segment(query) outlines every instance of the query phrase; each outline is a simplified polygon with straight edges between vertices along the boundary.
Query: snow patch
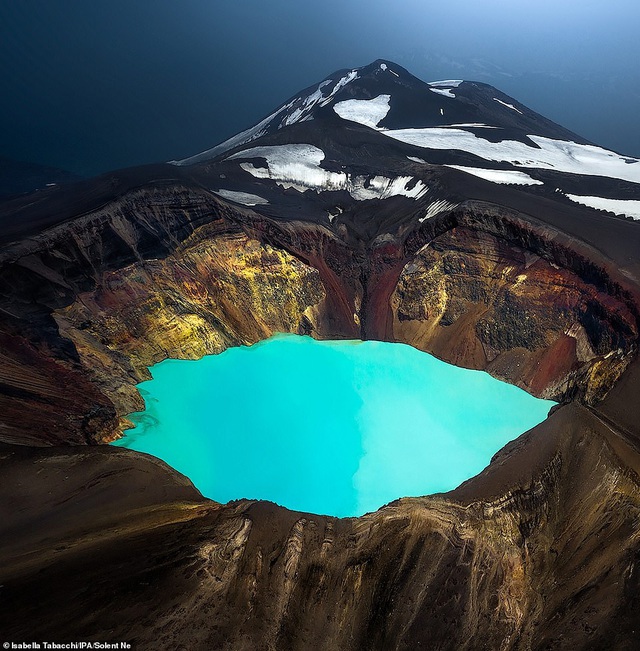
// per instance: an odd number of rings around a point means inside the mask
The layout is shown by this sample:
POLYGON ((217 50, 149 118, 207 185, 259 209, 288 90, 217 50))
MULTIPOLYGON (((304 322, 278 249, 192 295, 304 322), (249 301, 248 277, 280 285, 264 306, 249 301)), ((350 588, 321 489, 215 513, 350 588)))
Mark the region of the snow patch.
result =
POLYGON ((326 80, 320 83, 315 91, 310 95, 303 99, 300 105, 286 117, 282 126, 287 126, 295 123, 312 119, 311 114, 313 108, 317 105, 323 106, 330 102, 338 91, 341 88, 347 83, 357 77, 357 71, 352 70, 349 74, 339 80, 329 94, 325 96, 323 89, 332 84, 332 80, 326 80))
POLYGON ((325 157, 324 151, 314 146, 305 144, 281 145, 255 147, 230 155, 228 159, 264 158, 267 163, 267 168, 257 167, 250 163, 241 163, 240 167, 257 178, 267 178, 275 181, 284 188, 294 188, 301 192, 310 189, 337 190, 344 189, 347 182, 347 175, 342 172, 332 172, 321 168, 320 163, 325 157))
POLYGON ((423 164, 427 164, 427 161, 424 160, 420 158, 411 156, 407 156, 407 159, 412 161, 415 162, 423 164))
POLYGON ((269 203, 267 200, 260 196, 249 193, 220 189, 221 190, 213 191, 215 194, 232 201, 238 203, 248 206, 265 205, 269 203))
POLYGON ((454 88, 459 86, 464 80, 441 80, 439 81, 428 82, 428 85, 436 88, 441 87, 447 87, 454 88))
POLYGON ((493 100, 508 108, 522 115, 523 113, 513 105, 505 102, 499 99, 494 97, 493 100))
POLYGON ((304 113, 309 113, 317 103, 324 99, 324 95, 322 89, 332 82, 328 81, 322 82, 312 94, 303 99, 301 104, 285 118, 283 125, 286 126, 293 124, 300 121, 304 121, 306 117, 304 113))
POLYGON ((259 146, 240 151, 228 156, 226 160, 254 158, 264 158, 270 166, 279 166, 289 163, 299 161, 304 161, 316 166, 325 158, 324 152, 318 147, 308 144, 287 144, 285 145, 259 146))
POLYGON ((402 176, 391 179, 381 176, 353 176, 343 172, 334 172, 321 168, 320 164, 326 155, 320 148, 307 144, 291 144, 255 147, 230 155, 227 160, 238 159, 264 158, 268 167, 257 167, 248 162, 240 162, 240 167, 255 177, 272 180, 285 189, 292 188, 300 192, 308 190, 321 191, 333 191, 346 190, 355 200, 384 199, 394 196, 405 196, 409 198, 418 199, 429 191, 423 182, 410 176, 402 176))
POLYGON ((340 89, 356 79, 359 75, 357 69, 353 69, 338 81, 331 92, 328 97, 321 102, 320 105, 323 106, 331 102, 340 89))
POLYGON ((444 165, 447 167, 460 170, 486 180, 496 183, 505 184, 528 185, 544 185, 541 181, 534 179, 526 173, 517 171, 488 169, 471 167, 456 165, 444 165))
POLYGON ((342 207, 338 206, 335 207, 336 212, 335 214, 331 211, 327 212, 328 219, 330 223, 333 223, 336 218, 337 217, 344 212, 342 207))
POLYGON ((451 127, 464 128, 466 127, 477 128, 498 129, 499 127, 489 125, 482 123, 455 123, 457 124, 444 125, 442 126, 451 127))
POLYGON ((428 219, 430 219, 446 211, 452 210, 456 208, 458 204, 454 204, 443 199, 438 200, 429 205, 426 212, 424 216, 418 219, 419 222, 423 222, 428 219))
POLYGON ((383 94, 369 100, 365 100, 351 99, 340 102, 334 105, 333 109, 343 119, 359 123, 372 128, 376 128, 379 122, 386 116, 390 109, 389 101, 391 95, 383 94))
POLYGON ((569 141, 563 141, 532 135, 527 136, 540 148, 535 148, 518 141, 506 140, 498 142, 491 142, 463 129, 435 127, 429 128, 390 130, 381 130, 380 133, 405 143, 425 148, 441 150, 458 150, 468 152, 489 161, 507 162, 517 167, 547 169, 570 173, 615 178, 640 184, 640 165, 636 164, 640 159, 632 159, 594 145, 584 145, 569 141))
POLYGON ((420 180, 416 180, 411 176, 402 176, 391 179, 381 176, 376 176, 370 179, 363 176, 358 176, 351 179, 351 187, 347 188, 352 197, 357 200, 380 199, 384 199, 393 196, 404 196, 416 199, 427 193, 428 189, 420 180))
POLYGON ((386 64, 381 62, 380 67, 383 71, 386 71, 388 68, 386 64))
POLYGON ((453 94, 451 90, 447 88, 448 89, 433 87, 429 89, 432 92, 445 96, 449 98, 454 98, 455 100, 455 94, 453 94))
POLYGON ((326 80, 320 83, 314 92, 305 98, 294 100, 292 105, 299 104, 285 119, 282 126, 288 126, 295 123, 305 121, 312 119, 311 113, 315 106, 324 106, 331 102, 339 90, 358 77, 358 71, 354 69, 338 80, 330 91, 326 95, 324 89, 334 82, 330 79, 326 80))
POLYGON ((571 201, 600 210, 611 212, 617 215, 625 215, 636 220, 640 220, 640 201, 636 200, 623 200, 603 198, 601 197, 565 194, 571 201))

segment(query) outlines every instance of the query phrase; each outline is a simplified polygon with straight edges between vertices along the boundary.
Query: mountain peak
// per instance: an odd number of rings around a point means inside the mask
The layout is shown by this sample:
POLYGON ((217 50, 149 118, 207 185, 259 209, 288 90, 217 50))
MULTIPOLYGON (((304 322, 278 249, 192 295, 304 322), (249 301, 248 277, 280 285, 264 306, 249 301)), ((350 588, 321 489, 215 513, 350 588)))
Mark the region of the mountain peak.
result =
POLYGON ((338 70, 319 82, 299 92, 255 125, 210 149, 188 158, 171 162, 178 165, 190 165, 210 160, 228 151, 298 123, 326 119, 334 120, 336 115, 343 119, 376 129, 410 129, 450 127, 461 125, 465 128, 484 128, 483 135, 492 140, 498 133, 489 134, 487 127, 501 130, 501 139, 507 137, 523 142, 530 142, 528 136, 537 135, 587 144, 585 140, 534 112, 507 95, 486 84, 455 79, 425 82, 415 77, 404 68, 389 60, 378 59, 363 67, 338 70))
POLYGON ((369 200, 401 214, 400 204, 414 217, 416 210, 423 212, 422 221, 453 205, 472 176, 486 185, 477 196, 494 197, 501 184, 554 201, 580 203, 633 217, 640 216, 640 161, 599 148, 540 115, 488 84, 454 79, 424 82, 390 60, 378 59, 364 67, 339 70, 290 98, 262 121, 212 149, 177 163, 196 167, 191 171, 219 197, 282 218, 300 219, 300 215, 332 226, 344 219, 343 214, 366 214, 369 200), (582 179, 589 177, 589 193, 597 188, 598 197, 585 194, 582 179), (450 184, 448 193, 439 192, 443 184, 450 184))
POLYGON ((319 118, 332 112, 325 107, 350 99, 369 100, 381 95, 398 92, 398 88, 414 89, 428 86, 412 75, 404 68, 388 60, 379 59, 361 68, 341 69, 330 74, 321 81, 299 92, 258 123, 210 149, 188 158, 169 162, 179 165, 190 165, 212 159, 236 147, 293 124, 319 118))

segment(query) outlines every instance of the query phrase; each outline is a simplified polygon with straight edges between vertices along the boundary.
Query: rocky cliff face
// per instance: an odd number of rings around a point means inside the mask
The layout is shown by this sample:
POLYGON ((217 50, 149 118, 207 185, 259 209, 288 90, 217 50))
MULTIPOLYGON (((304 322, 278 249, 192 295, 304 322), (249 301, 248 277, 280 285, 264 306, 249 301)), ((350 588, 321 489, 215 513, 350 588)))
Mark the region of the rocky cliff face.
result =
POLYGON ((391 299, 394 320, 392 330, 394 339, 406 342, 455 364, 488 371, 497 377, 518 385, 539 397, 566 400, 579 393, 588 403, 601 399, 630 362, 637 337, 636 316, 624 301, 587 282, 576 273, 545 258, 548 252, 520 248, 486 231, 456 227, 422 247, 413 260, 404 267, 391 299))
POLYGON ((312 332, 321 316, 325 292, 317 271, 280 249, 264 244, 243 232, 237 220, 229 219, 230 210, 206 193, 175 187, 169 192, 136 192, 80 220, 54 228, 47 235, 9 247, 4 256, 0 282, 6 315, 0 328, 6 343, 1 373, 6 409, 1 435, 7 442, 68 443, 108 440, 120 432, 122 415, 144 408, 134 384, 148 377, 147 367, 167 357, 194 358, 223 351, 227 346, 254 343, 276 332, 312 332), (23 415, 31 407, 43 417, 37 432, 23 415), (68 386, 79 389, 69 396, 68 386))
POLYGON ((105 273, 153 256, 163 257, 205 219, 209 212, 208 199, 196 191, 182 186, 161 184, 146 191, 132 191, 72 221, 64 222, 30 238, 24 238, 4 247, 0 255, 0 331, 3 342, 0 370, 0 404, 4 415, 0 436, 5 441, 37 444, 96 442, 109 436, 118 425, 117 415, 111 401, 89 377, 72 342, 61 336, 53 316, 54 311, 72 303, 77 295, 97 286, 105 273), (32 413, 34 421, 24 419, 24 413, 32 413))
POLYGON ((243 232, 211 234, 211 226, 200 228, 167 258, 136 263, 106 276, 97 290, 80 294, 72 305, 54 314, 62 335, 73 341, 83 365, 104 389, 120 414, 145 409, 133 385, 150 377, 146 367, 167 358, 197 359, 207 354, 216 354, 233 345, 248 345, 266 338, 277 332, 301 332, 313 328, 314 308, 324 299, 324 290, 316 271, 284 252, 249 238, 243 232))

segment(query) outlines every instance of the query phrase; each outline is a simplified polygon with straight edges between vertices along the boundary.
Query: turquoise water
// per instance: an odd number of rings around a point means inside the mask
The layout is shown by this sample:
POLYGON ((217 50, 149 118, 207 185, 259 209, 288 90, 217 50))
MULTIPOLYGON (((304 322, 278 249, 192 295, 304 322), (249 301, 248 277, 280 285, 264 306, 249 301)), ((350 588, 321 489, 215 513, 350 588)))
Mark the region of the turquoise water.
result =
POLYGON ((403 344, 350 341, 318 342, 308 337, 279 335, 250 347, 239 347, 196 361, 166 360, 150 368, 154 379, 138 385, 148 410, 129 416, 137 426, 114 444, 153 454, 188 476, 203 494, 219 502, 242 498, 270 500, 292 509, 344 517, 370 512, 401 496, 418 496, 450 490, 482 470, 503 445, 543 420, 554 403, 534 398, 525 392, 479 371, 460 369, 403 344))

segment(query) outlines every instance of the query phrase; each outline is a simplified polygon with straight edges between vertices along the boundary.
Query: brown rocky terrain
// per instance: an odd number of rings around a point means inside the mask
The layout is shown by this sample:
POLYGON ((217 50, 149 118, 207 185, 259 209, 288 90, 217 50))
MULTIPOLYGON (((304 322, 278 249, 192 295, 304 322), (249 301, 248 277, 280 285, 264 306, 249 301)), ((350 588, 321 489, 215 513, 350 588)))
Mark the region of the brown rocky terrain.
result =
POLYGON ((141 455, 122 450, 67 448, 53 451, 7 448, 3 455, 3 485, 20 516, 12 512, 4 544, 2 633, 10 639, 125 639, 144 649, 371 649, 634 649, 637 645, 638 535, 640 455, 584 407, 568 406, 503 450, 484 473, 448 495, 401 500, 363 518, 345 520, 291 512, 267 503, 237 502, 223 507, 201 499, 180 477, 141 455))

